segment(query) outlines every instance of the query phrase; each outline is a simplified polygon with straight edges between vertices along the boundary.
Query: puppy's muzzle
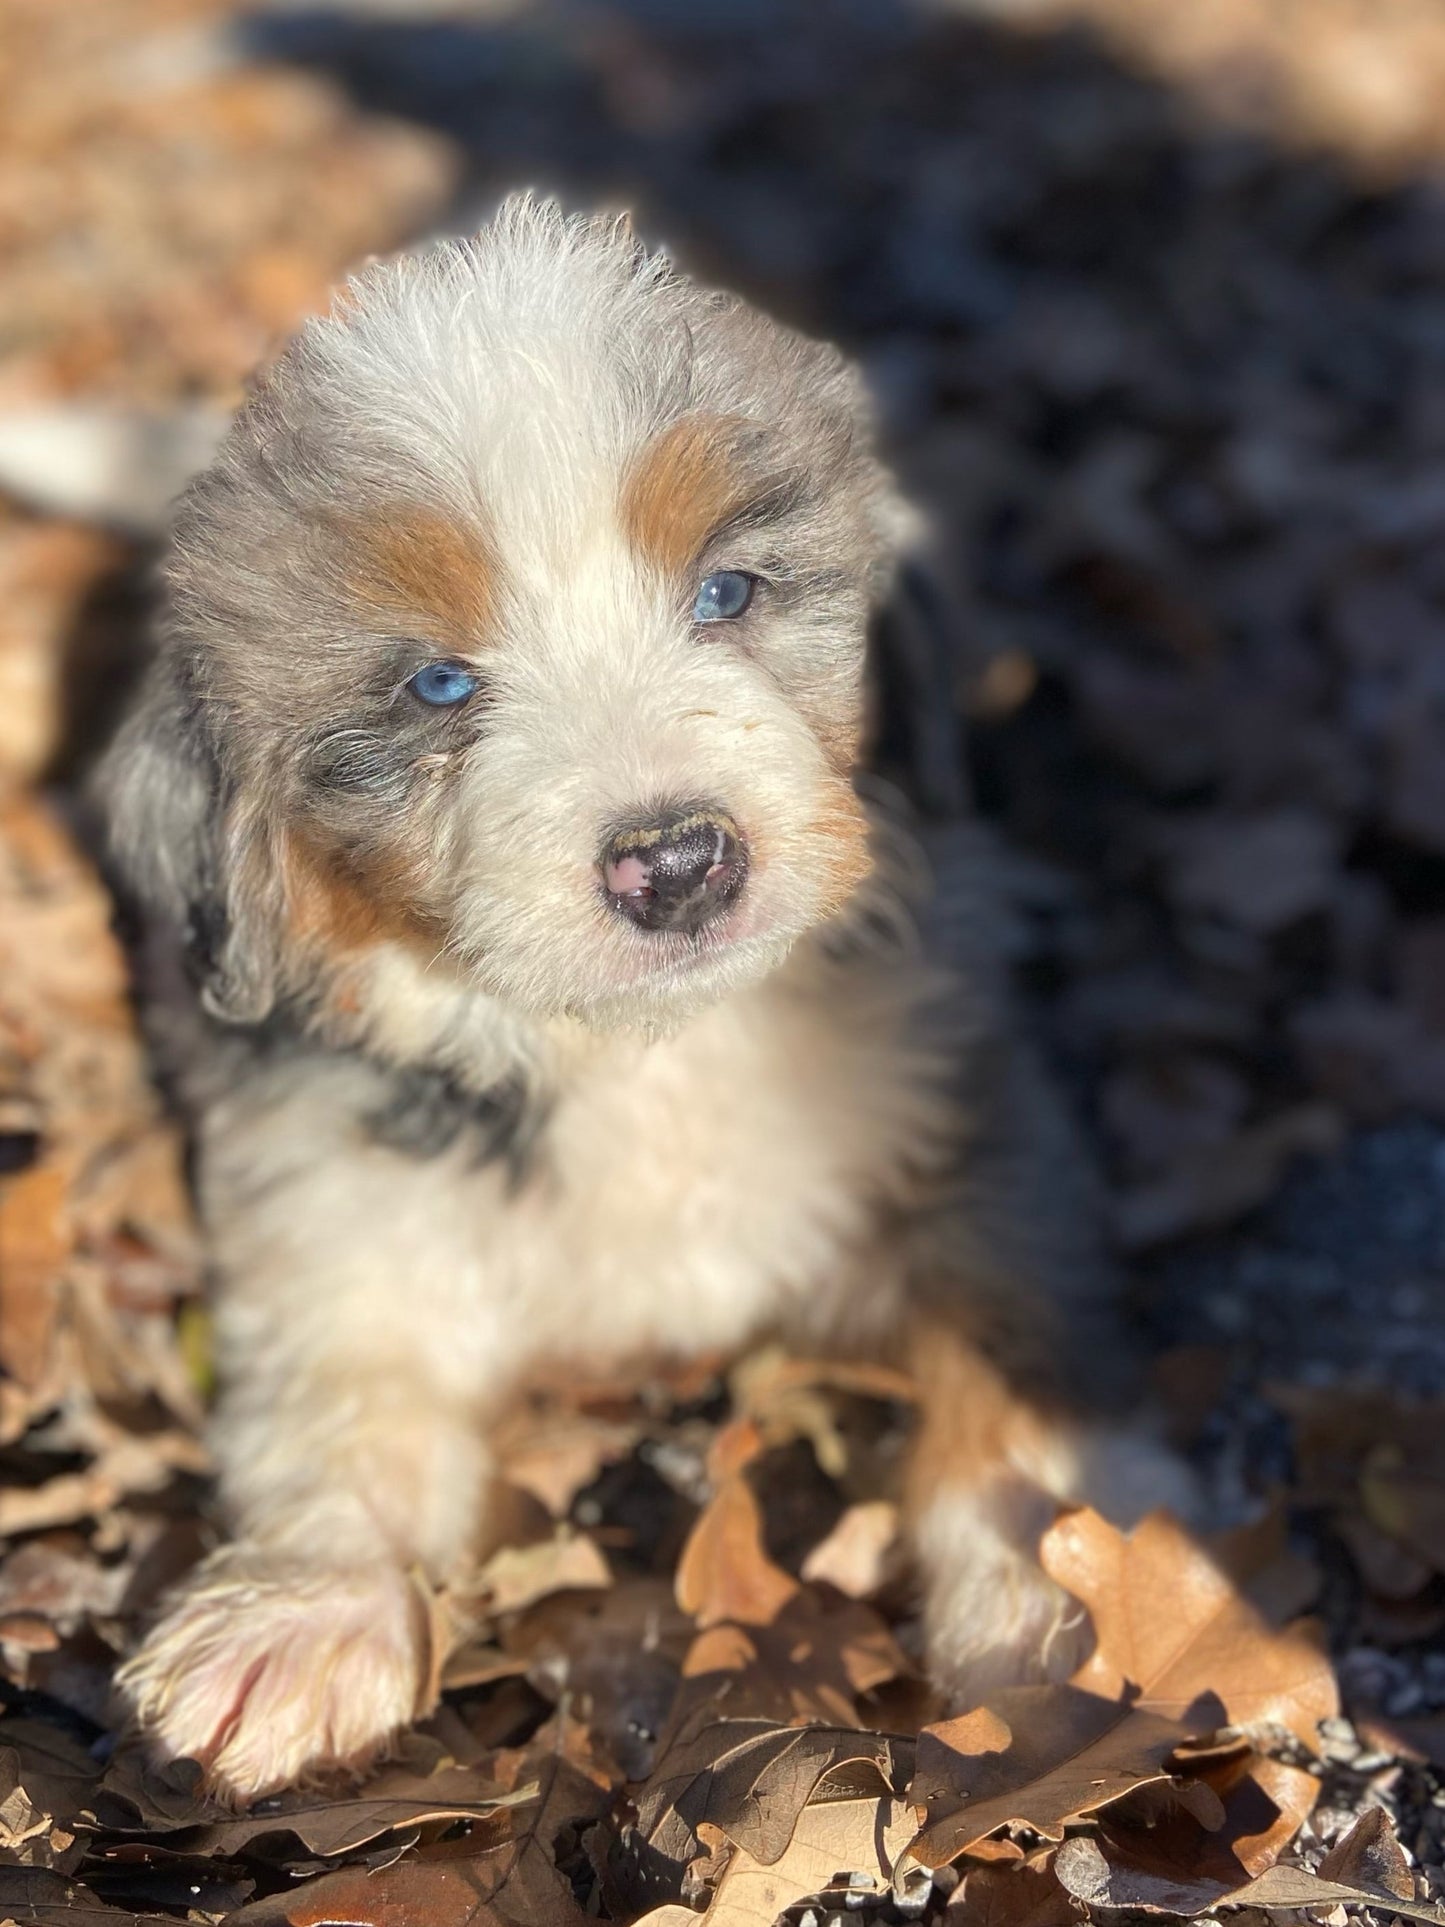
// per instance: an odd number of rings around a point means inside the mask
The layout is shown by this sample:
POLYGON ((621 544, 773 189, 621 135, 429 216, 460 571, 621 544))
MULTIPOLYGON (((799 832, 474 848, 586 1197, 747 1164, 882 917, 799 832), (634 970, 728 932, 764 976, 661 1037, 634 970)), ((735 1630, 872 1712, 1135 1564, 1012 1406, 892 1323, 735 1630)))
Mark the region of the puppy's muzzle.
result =
POLYGON ((746 844, 737 826, 725 812, 707 806, 668 813, 654 823, 628 826, 616 832, 605 845, 599 862, 610 907, 642 929, 693 934, 728 908, 744 887, 747 865, 746 844))

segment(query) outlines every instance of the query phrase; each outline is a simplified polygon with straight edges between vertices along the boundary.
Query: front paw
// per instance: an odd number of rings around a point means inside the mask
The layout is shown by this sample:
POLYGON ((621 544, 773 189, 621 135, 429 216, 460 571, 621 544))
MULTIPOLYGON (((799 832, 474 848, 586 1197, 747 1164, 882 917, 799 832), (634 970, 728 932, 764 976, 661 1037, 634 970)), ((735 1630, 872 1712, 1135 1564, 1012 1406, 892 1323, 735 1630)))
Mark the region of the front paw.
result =
POLYGON ((376 1759, 406 1726, 425 1711, 432 1677, 430 1613, 421 1585, 391 1563, 341 1569, 284 1559, 244 1545, 222 1549, 202 1566, 176 1595, 139 1650, 117 1673, 117 1695, 156 1757, 198 1760, 211 1792, 237 1806, 330 1770, 359 1771, 376 1759))

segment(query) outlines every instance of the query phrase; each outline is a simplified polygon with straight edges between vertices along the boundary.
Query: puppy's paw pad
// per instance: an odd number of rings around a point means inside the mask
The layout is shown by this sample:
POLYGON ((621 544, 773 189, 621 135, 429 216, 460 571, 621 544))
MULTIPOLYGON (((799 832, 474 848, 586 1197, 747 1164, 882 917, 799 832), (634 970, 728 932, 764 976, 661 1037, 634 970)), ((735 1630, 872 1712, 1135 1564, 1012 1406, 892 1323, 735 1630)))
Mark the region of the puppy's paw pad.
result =
POLYGON ((389 1567, 340 1570, 276 1563, 232 1547, 202 1568, 117 1676, 117 1691, 159 1757, 198 1760, 214 1793, 240 1804, 330 1769, 359 1770, 419 1714, 430 1673, 428 1622, 422 1595, 405 1573, 389 1567))

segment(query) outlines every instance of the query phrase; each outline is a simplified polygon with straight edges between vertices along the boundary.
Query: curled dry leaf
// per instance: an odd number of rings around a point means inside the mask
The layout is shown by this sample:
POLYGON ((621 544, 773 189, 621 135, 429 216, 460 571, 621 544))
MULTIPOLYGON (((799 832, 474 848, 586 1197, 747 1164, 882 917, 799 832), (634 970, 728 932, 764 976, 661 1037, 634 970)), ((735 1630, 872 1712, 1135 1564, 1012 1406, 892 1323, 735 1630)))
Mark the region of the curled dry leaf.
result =
POLYGON ((1187 1917, 1222 1909, 1329 1910, 1338 1905, 1371 1908, 1445 1927, 1445 1909, 1423 1902, 1382 1895, 1343 1881, 1325 1879, 1302 1868, 1276 1864, 1254 1879, 1231 1890, 1222 1890, 1197 1880, 1178 1882, 1145 1871, 1113 1865, 1097 1841, 1082 1836, 1065 1842, 1054 1859, 1059 1878, 1068 1891, 1088 1906, 1187 1917))
POLYGON ((1380 1806, 1367 1807, 1344 1836, 1326 1854, 1318 1867, 1319 1877, 1373 1892, 1387 1907, 1390 1900, 1414 1900, 1416 1893, 1414 1876, 1398 1840, 1389 1814, 1380 1806))
POLYGON ((1187 1783, 1171 1801, 1168 1788, 1147 1788, 1145 1803, 1131 1799, 1106 1812, 1095 1835, 1066 1841, 1058 1852, 1057 1871, 1061 1882, 1074 1896, 1106 1904, 1185 1914, 1203 1911, 1272 1865, 1314 1805, 1319 1784, 1304 1771, 1278 1762, 1243 1757, 1222 1765, 1221 1781, 1226 1791, 1217 1816, 1206 1816, 1206 1825, 1189 1808, 1187 1783), (1147 1805, 1147 1795, 1165 1795, 1147 1805))

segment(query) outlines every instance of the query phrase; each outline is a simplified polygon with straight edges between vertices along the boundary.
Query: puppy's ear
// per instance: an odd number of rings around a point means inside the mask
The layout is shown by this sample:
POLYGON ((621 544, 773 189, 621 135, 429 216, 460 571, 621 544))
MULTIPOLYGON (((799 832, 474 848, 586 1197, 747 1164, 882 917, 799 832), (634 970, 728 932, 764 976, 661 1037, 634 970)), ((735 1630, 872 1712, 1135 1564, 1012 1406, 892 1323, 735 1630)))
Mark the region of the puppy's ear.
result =
POLYGON ((108 818, 112 853, 146 909, 166 920, 182 935, 203 1006, 215 1017, 231 1023, 258 1023, 270 1012, 276 998, 283 902, 282 878, 266 822, 234 797, 200 700, 181 666, 163 656, 153 665, 140 696, 99 769, 97 787, 108 818))

